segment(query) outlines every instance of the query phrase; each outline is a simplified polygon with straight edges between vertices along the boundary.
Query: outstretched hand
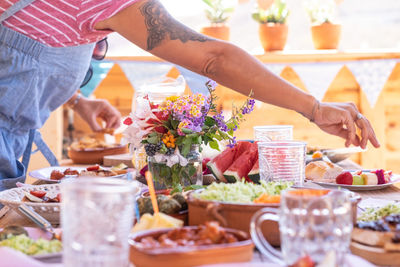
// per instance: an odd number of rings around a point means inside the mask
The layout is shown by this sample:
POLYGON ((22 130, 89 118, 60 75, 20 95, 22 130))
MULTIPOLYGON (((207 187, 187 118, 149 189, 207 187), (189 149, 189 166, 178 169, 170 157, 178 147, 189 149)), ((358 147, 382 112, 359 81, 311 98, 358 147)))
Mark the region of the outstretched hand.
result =
POLYGON ((93 100, 85 98, 81 98, 77 104, 74 109, 89 125, 93 131, 98 132, 104 129, 98 124, 96 119, 99 118, 103 119, 106 123, 106 128, 117 128, 120 126, 121 116, 118 110, 111 105, 108 101, 100 99, 93 100))
POLYGON ((321 102, 315 112, 314 118, 313 120, 319 128, 328 133, 339 136, 346 139, 345 146, 347 147, 351 145, 357 146, 361 146, 361 148, 365 149, 369 140, 374 147, 378 148, 380 145, 373 129, 368 119, 361 114, 353 103, 325 103, 321 102), (357 128, 361 129, 361 139, 357 134, 357 128))

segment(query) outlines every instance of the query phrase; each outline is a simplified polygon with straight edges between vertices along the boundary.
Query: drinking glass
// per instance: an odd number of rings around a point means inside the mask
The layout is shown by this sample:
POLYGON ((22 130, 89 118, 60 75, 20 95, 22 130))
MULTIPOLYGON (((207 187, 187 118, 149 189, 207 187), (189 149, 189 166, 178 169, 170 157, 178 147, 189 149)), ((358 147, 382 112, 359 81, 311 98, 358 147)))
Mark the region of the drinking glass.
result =
POLYGON ((269 208, 262 209, 255 214, 251 220, 250 231, 253 240, 258 249, 264 254, 276 263, 287 266, 293 264, 302 257, 309 256, 313 262, 317 264, 324 260, 327 254, 335 253, 337 266, 343 266, 344 256, 348 251, 351 238, 351 233, 353 225, 351 211, 351 202, 348 192, 333 190, 322 196, 317 196, 293 194, 294 190, 285 190, 281 196, 281 205, 279 209, 269 208), (264 237, 261 230, 262 223, 268 220, 279 222, 281 245, 281 252, 273 248, 264 237))
POLYGON ((305 168, 306 146, 306 142, 294 141, 270 141, 266 142, 257 142, 258 146, 260 170, 260 179, 267 181, 293 181, 298 185, 302 185, 305 178, 305 168))
POLYGON ((291 125, 270 125, 266 126, 257 126, 253 127, 254 131, 255 141, 276 141, 289 140, 293 140, 293 126, 291 125))
POLYGON ((100 266, 104 267, 129 266, 129 253, 128 238, 134 219, 134 199, 138 189, 136 182, 130 182, 121 179, 105 178, 82 178, 76 179, 67 179, 62 181, 61 188, 61 219, 63 234, 63 247, 64 251, 63 260, 64 266, 71 267, 96 267, 100 266))

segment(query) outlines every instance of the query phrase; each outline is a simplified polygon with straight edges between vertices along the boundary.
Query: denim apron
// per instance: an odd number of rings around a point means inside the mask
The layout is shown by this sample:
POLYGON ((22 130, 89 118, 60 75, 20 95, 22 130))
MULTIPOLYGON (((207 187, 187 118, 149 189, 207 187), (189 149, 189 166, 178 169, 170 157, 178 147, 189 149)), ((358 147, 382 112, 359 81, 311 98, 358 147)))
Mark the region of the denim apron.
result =
POLYGON ((35 144, 52 166, 58 164, 57 160, 48 147, 43 141, 37 129, 41 128, 51 112, 71 98, 83 80, 88 67, 95 44, 70 47, 49 47, 2 25, 3 21, 30 4, 33 0, 20 0, 3 13, 0 17, 0 191, 14 187, 17 182, 24 182, 33 144, 35 144), (22 162, 18 161, 22 156, 22 162))

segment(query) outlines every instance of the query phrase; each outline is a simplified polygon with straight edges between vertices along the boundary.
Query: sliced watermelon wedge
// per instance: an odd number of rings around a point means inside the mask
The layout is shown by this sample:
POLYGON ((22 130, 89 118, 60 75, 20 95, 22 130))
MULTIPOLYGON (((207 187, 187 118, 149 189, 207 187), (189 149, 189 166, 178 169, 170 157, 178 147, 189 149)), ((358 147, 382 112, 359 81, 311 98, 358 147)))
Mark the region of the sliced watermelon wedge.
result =
POLYGON ((237 148, 237 146, 234 147, 225 149, 221 154, 220 154, 207 163, 207 167, 211 172, 218 180, 223 182, 227 182, 223 174, 228 168, 232 163, 234 160, 237 148))
POLYGON ((254 164, 252 168, 248 174, 248 178, 253 182, 256 183, 260 183, 260 179, 259 164, 258 153, 257 155, 257 159, 254 164))
POLYGON ((254 146, 251 142, 245 141, 238 141, 236 146, 237 148, 236 153, 234 159, 235 160, 242 154, 246 151, 247 151, 253 148, 254 146))
POLYGON ((243 178, 248 178, 247 176, 254 164, 258 151, 253 149, 250 149, 241 154, 223 174, 227 181, 232 183, 238 181, 239 181, 243 178))

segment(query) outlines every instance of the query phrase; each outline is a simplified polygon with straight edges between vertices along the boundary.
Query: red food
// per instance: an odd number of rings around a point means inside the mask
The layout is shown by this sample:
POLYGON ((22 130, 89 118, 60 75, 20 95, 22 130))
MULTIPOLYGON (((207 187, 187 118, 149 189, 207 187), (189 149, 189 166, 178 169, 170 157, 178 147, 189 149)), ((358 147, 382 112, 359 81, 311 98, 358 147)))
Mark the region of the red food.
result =
POLYGON ((56 197, 55 198, 56 202, 61 202, 61 193, 58 193, 56 197))
POLYGON ((50 178, 52 180, 60 180, 66 176, 61 172, 57 170, 53 170, 51 173, 50 178))
POLYGON ((378 181, 378 185, 381 184, 385 184, 386 182, 385 183, 384 170, 382 169, 378 169, 380 170, 376 170, 375 173, 377 175, 378 181))
POLYGON ((46 193, 47 192, 38 190, 36 191, 30 191, 30 194, 34 196, 39 198, 43 198, 46 194, 46 193))
POLYGON ((237 146, 234 147, 225 149, 224 151, 209 162, 208 161, 207 166, 209 169, 217 179, 221 181, 226 182, 226 180, 223 174, 229 167, 232 163, 234 161, 237 148, 237 146))
POLYGON ((247 180, 245 181, 252 181, 248 178, 248 174, 252 168, 258 156, 258 151, 254 149, 249 149, 240 155, 229 167, 224 173, 224 177, 225 177, 227 181, 232 182, 240 181, 243 177, 247 180))
POLYGON ((76 170, 74 170, 69 168, 64 171, 64 175, 79 175, 79 172, 76 170))
POLYGON ((259 165, 258 152, 257 155, 257 159, 252 168, 248 174, 248 178, 255 183, 259 183, 260 182, 260 178, 259 165))
POLYGON ((336 177, 336 183, 339 184, 352 185, 353 183, 353 176, 350 172, 346 171, 348 172, 343 172, 336 177))
POLYGON ((88 171, 96 171, 100 169, 100 166, 99 165, 96 165, 88 167, 85 169, 88 171))
POLYGON ((315 264, 309 255, 307 255, 303 257, 298 260, 297 262, 292 265, 289 266, 291 267, 314 267, 315 265, 315 264))

